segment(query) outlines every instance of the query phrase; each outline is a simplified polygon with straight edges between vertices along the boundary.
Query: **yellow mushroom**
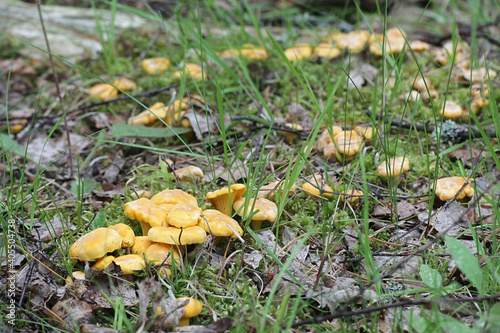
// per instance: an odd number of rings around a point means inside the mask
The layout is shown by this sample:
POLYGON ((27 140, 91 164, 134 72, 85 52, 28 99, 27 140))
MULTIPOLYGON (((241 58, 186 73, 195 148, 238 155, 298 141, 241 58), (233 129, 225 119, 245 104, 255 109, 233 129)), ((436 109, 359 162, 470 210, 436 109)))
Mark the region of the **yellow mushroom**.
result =
POLYGON ((119 233, 114 230, 107 228, 98 228, 81 237, 70 247, 69 252, 71 258, 83 261, 92 261, 104 257, 108 252, 112 252, 120 248, 122 243, 122 238, 119 233))
POLYGON ((122 248, 128 248, 134 246, 135 242, 135 236, 134 232, 131 227, 123 223, 118 223, 118 224, 110 226, 109 228, 114 230, 118 232, 122 238, 122 248))
POLYGON ((180 229, 172 227, 154 227, 150 229, 148 233, 148 237, 155 242, 168 244, 175 245, 173 244, 180 245, 199 244, 204 242, 207 240, 207 236, 206 231, 202 228, 198 226, 189 227, 180 229))
POLYGON ((342 195, 340 196, 342 201, 347 202, 353 205, 357 203, 361 198, 362 200, 363 193, 362 191, 350 189, 345 192, 346 195, 342 195))
POLYGON ((338 159, 345 158, 343 159, 349 160, 353 158, 363 147, 363 139, 357 134, 355 130, 351 130, 345 131, 339 133, 335 135, 334 140, 338 159))
POLYGON ((315 57, 329 60, 337 58, 341 54, 341 50, 339 48, 335 47, 331 44, 327 43, 319 43, 315 48, 313 54, 315 57))
POLYGON ((162 57, 158 57, 154 58, 148 58, 144 59, 141 63, 142 67, 146 72, 148 74, 159 74, 165 72, 169 67, 171 63, 170 59, 169 59, 162 57))
POLYGON ((469 184, 465 185, 466 183, 466 179, 462 177, 445 177, 437 180, 435 192, 441 201, 447 201, 453 199, 456 195, 456 201, 466 201, 474 196, 474 188, 469 184))
POLYGON ((445 119, 451 119, 453 120, 462 117, 466 115, 462 106, 452 101, 447 100, 445 105, 441 108, 440 113, 445 119))
POLYGON ((245 184, 234 184, 229 187, 225 187, 216 191, 207 193, 206 198, 215 208, 226 215, 231 216, 231 210, 233 203, 244 195, 246 188, 245 184))
POLYGON ((246 219, 251 216, 250 227, 254 230, 259 230, 261 226, 264 221, 268 221, 274 223, 277 217, 278 209, 277 205, 273 202, 269 200, 264 198, 260 198, 256 200, 252 198, 248 199, 247 208, 243 207, 246 202, 246 198, 240 198, 234 202, 233 207, 237 214, 243 218, 241 219, 246 219))
POLYGON ((187 80, 191 79, 195 80, 199 80, 203 79, 203 75, 205 74, 206 75, 203 71, 202 67, 197 64, 189 63, 184 66, 182 70, 177 71, 173 73, 174 78, 187 80))
POLYGON ((190 318, 194 317, 200 314, 202 310, 203 306, 201 302, 195 299, 191 298, 183 297, 185 298, 178 298, 175 300, 182 301, 189 300, 188 304, 184 306, 185 312, 184 316, 180 319, 179 324, 179 326, 188 326, 190 318))
POLYGON ((318 174, 309 177, 309 182, 305 182, 302 186, 303 191, 307 194, 315 198, 319 198, 323 196, 329 198, 329 197, 333 197, 333 193, 325 193, 325 191, 328 192, 333 192, 333 190, 330 186, 326 184, 322 184, 322 176, 318 174))
POLYGON ((92 267, 93 269, 98 270, 106 270, 106 269, 109 265, 112 262, 116 259, 114 256, 110 255, 107 256, 97 261, 92 267))
POLYGON ((385 178, 390 178, 394 179, 409 170, 410 166, 409 159, 406 157, 397 157, 393 158, 390 158, 386 161, 382 162, 377 169, 377 173, 381 176, 385 178))
POLYGON ((173 206, 167 216, 167 223, 171 226, 179 228, 183 227, 184 228, 194 226, 197 224, 201 214, 201 208, 194 206, 186 205, 182 204, 178 204, 173 206))
POLYGON ((172 190, 165 190, 153 196, 151 199, 152 202, 158 205, 165 204, 184 204, 197 207, 198 205, 197 199, 193 196, 183 191, 178 189, 172 190))
POLYGON ((144 259, 141 256, 133 254, 128 254, 130 255, 124 255, 116 258, 112 261, 117 265, 120 266, 121 269, 124 274, 130 275, 143 270, 146 266, 144 259))
POLYGON ((312 56, 313 50, 312 46, 308 44, 298 44, 294 46, 285 50, 284 53, 287 59, 292 62, 296 61, 305 60, 309 59, 312 56))
POLYGON ((216 237, 227 237, 238 238, 238 236, 236 235, 243 236, 243 231, 238 222, 227 215, 217 210, 212 209, 208 209, 203 211, 198 221, 198 226, 203 228, 206 232, 216 237))
POLYGON ((196 166, 188 166, 175 170, 175 174, 182 184, 187 183, 191 183, 196 180, 198 179, 202 179, 204 176, 203 170, 200 168, 196 166))
POLYGON ((142 227, 143 235, 147 235, 149 228, 153 226, 169 226, 166 220, 167 214, 151 200, 145 198, 141 198, 136 200, 129 202, 124 205, 124 212, 126 216, 130 219, 134 220, 135 219, 139 221, 142 227))

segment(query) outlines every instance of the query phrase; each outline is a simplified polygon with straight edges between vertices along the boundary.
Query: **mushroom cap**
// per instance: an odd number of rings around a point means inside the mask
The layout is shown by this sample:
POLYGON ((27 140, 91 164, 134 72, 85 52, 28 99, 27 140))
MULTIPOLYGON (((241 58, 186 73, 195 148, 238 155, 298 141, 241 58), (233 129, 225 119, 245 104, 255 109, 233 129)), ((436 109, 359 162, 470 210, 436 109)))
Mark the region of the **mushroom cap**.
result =
POLYGON ((184 76, 184 79, 190 79, 199 80, 203 79, 203 70, 201 66, 197 64, 189 63, 187 63, 183 68, 182 70, 177 71, 173 73, 173 77, 177 79, 182 79, 184 76))
POLYGON ((109 228, 114 230, 118 232, 122 238, 122 248, 126 248, 134 246, 135 242, 135 236, 134 232, 131 227, 126 224, 122 223, 118 223, 118 224, 110 226, 109 228))
POLYGON ((264 198, 260 198, 256 200, 253 198, 248 199, 248 207, 245 212, 245 210, 243 206, 246 202, 245 198, 241 198, 233 203, 233 207, 239 216, 245 219, 253 214, 252 219, 254 221, 267 221, 274 222, 277 217, 278 209, 277 205, 273 202, 269 200, 264 198))
POLYGON ((179 180, 184 181, 191 182, 196 179, 200 179, 204 177, 204 174, 201 168, 194 166, 188 166, 175 170, 175 173, 179 180))
POLYGON ((489 105, 489 101, 488 99, 484 99, 480 97, 478 98, 473 98, 470 109, 474 114, 477 114, 481 108, 482 108, 489 105))
POLYGON ((327 59, 332 59, 336 58, 341 54, 341 50, 339 48, 335 47, 331 44, 327 43, 319 43, 315 48, 313 54, 315 57, 327 59))
MULTIPOLYGON (((166 221, 167 215, 164 211, 157 206, 153 201, 145 198, 142 198, 129 202, 124 205, 124 212, 127 217, 131 219, 135 219, 142 223, 150 224, 148 225, 152 226, 166 226, 168 225, 166 221)), ((144 225, 143 227, 143 233, 144 231, 144 225)))
POLYGON ((396 177, 404 173, 409 170, 410 166, 409 159, 406 157, 394 157, 396 158, 391 158, 387 161, 382 162, 377 169, 378 174, 383 177, 396 177))
POLYGON ((442 115, 447 119, 456 119, 461 117, 464 116, 464 111, 461 105, 458 104, 452 101, 447 100, 445 105, 441 108, 440 113, 440 115, 442 115))
POLYGON ((347 158, 354 157, 363 146, 363 139, 357 134, 355 130, 348 131, 344 131, 335 135, 334 139, 336 146, 337 153, 337 157, 341 156, 347 158))
POLYGON ((77 280, 85 280, 86 278, 85 272, 81 271, 73 271, 71 277, 69 274, 66 278, 66 283, 68 284, 72 283, 77 280))
POLYGON ((431 89, 435 88, 429 80, 423 77, 418 77, 414 82, 412 87, 420 92, 428 91, 427 90, 427 89, 431 90, 431 89))
MULTIPOLYGON (((360 200, 363 197, 355 197, 342 195, 340 196, 342 201, 347 202, 351 204, 356 204, 356 202, 360 200)), ((345 192, 346 195, 363 195, 363 192, 358 190, 350 189, 345 192)))
POLYGON ((365 47, 371 36, 371 32, 366 30, 354 30, 345 34, 341 33, 342 34, 337 34, 336 41, 336 46, 342 49, 346 48, 352 53, 358 53, 362 51, 365 47))
POLYGON ((227 215, 217 210, 212 209, 208 209, 203 211, 198 221, 198 226, 203 228, 205 232, 211 234, 216 237, 227 237, 238 238, 235 232, 242 237, 243 231, 238 222, 227 215))
POLYGON ((427 43, 419 40, 415 40, 410 42, 410 49, 414 52, 418 53, 422 52, 429 51, 431 46, 427 43))
POLYGON ((118 95, 118 90, 112 86, 106 83, 100 83, 93 86, 89 89, 89 97, 91 98, 95 98, 101 101, 110 100, 116 98, 118 95))
POLYGON ((257 48, 254 46, 250 44, 244 44, 245 47, 240 50, 239 51, 239 55, 250 60, 256 61, 260 61, 265 60, 268 58, 268 51, 263 48, 257 48))
POLYGON ((148 108, 150 110, 145 110, 137 115, 128 119, 127 123, 131 125, 143 125, 150 126, 155 124, 161 119, 166 119, 168 114, 168 109, 163 102, 157 102, 148 108))
MULTIPOLYGON (((309 180, 312 184, 308 183, 310 182, 305 182, 302 186, 303 191, 307 194, 315 198, 319 198, 321 195, 325 197, 333 197, 333 193, 321 193, 320 189, 322 185, 322 176, 320 175, 314 175, 309 178, 309 180)), ((333 190, 329 185, 325 184, 324 183, 323 190, 324 191, 333 192, 333 190)))
POLYGON ((456 200, 459 201, 464 199, 473 197, 474 193, 473 187, 468 183, 459 194, 458 191, 465 185, 466 179, 462 177, 445 177, 437 180, 435 192, 441 201, 446 201, 450 200, 456 196, 456 200))
POLYGON ((137 84, 133 81, 130 79, 123 77, 121 77, 112 82, 114 83, 113 84, 117 89, 125 91, 137 89, 137 84))
POLYGON ((98 270, 106 270, 110 263, 114 261, 115 257, 111 255, 109 255, 97 261, 92 267, 93 269, 98 270))
POLYGON ((426 90, 425 90, 421 93, 423 101, 430 101, 432 97, 433 101, 439 97, 439 92, 433 89, 428 91, 426 90))
POLYGON ((168 244, 175 245, 173 244, 182 245, 197 244, 205 242, 207 240, 207 236, 206 231, 202 228, 198 226, 191 226, 193 227, 182 228, 182 229, 171 227, 154 227, 150 229, 148 233, 148 237, 155 242, 168 244))
POLYGON ((372 126, 366 125, 359 125, 354 128, 355 132, 366 140, 370 140, 376 135, 376 131, 372 126))
POLYGON ((216 191, 207 193, 206 198, 216 209, 229 216, 231 215, 231 208, 233 203, 237 200, 242 197, 245 192, 246 188, 245 184, 234 184, 229 187, 225 187, 216 191))
POLYGON ((406 33, 405 33, 397 27, 386 30, 386 35, 385 42, 383 35, 377 36, 377 39, 373 38, 370 43, 369 49, 372 54, 379 56, 383 56, 382 43, 385 43, 385 51, 388 55, 392 54, 396 54, 401 52, 405 46, 406 42, 406 33))
POLYGON ((120 248, 122 243, 122 238, 119 233, 112 229, 106 228, 98 228, 81 237, 70 247, 69 252, 71 258, 86 261, 90 261, 104 257, 108 252, 112 252, 120 248))
POLYGON ((172 256, 179 263, 181 257, 179 253, 174 246, 168 244, 160 243, 154 243, 146 250, 145 255, 146 260, 150 261, 154 265, 158 265, 163 263, 168 264, 172 264, 172 256))
POLYGON ((185 312, 184 316, 180 319, 179 326, 185 326, 189 325, 189 318, 195 317, 201 313, 203 306, 201 302, 195 299, 186 297, 182 297, 184 298, 178 298, 175 300, 182 301, 189 300, 188 304, 184 306, 185 312))
POLYGON ((144 260, 141 256, 133 254, 128 254, 130 255, 124 255, 116 258, 112 261, 117 265, 120 266, 121 269, 123 273, 128 275, 133 274, 137 271, 139 271, 143 270, 146 266, 146 264, 144 260))
POLYGON ((151 201, 158 205, 165 204, 184 204, 194 206, 198 206, 198 203, 195 197, 183 191, 178 189, 172 190, 165 190, 155 195, 151 198, 151 201))
POLYGON ((167 216, 167 223, 172 226, 179 228, 181 227, 185 228, 193 226, 197 224, 201 213, 201 208, 182 204, 176 204, 170 211, 167 216))
POLYGON ((311 45, 307 44, 298 44, 285 50, 284 53, 288 60, 292 62, 297 61, 308 59, 310 58, 313 52, 313 49, 311 45))
POLYGON ((169 67, 171 63, 171 60, 164 57, 157 57, 155 58, 148 58, 144 59, 141 63, 142 68, 146 71, 147 74, 159 74, 165 72, 169 67))
POLYGON ((476 83, 480 83, 484 81, 488 82, 488 75, 491 79, 496 78, 497 74, 494 70, 485 68, 486 67, 482 67, 480 68, 467 71, 464 71, 463 77, 466 81, 470 81, 476 83))
POLYGON ((151 240, 150 240, 148 236, 136 236, 135 241, 135 243, 131 250, 132 253, 135 254, 142 256, 150 246, 154 244, 155 243, 151 240))
POLYGON ((337 134, 343 132, 343 129, 339 126, 331 126, 330 129, 325 129, 322 133, 318 139, 316 149, 321 152, 323 152, 325 158, 330 158, 336 156, 336 148, 333 139, 337 134))

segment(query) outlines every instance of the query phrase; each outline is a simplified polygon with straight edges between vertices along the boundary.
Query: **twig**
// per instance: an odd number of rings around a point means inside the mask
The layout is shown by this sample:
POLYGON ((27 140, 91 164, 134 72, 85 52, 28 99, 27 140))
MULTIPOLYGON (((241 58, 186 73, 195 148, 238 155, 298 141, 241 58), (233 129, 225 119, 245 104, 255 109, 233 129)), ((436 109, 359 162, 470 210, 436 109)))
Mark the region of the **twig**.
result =
POLYGON ((364 309, 349 311, 339 311, 327 315, 315 317, 295 322, 291 326, 292 328, 315 323, 319 323, 325 321, 343 317, 347 317, 358 316, 383 310, 400 307, 420 305, 427 305, 447 303, 461 303, 476 302, 500 299, 500 294, 495 294, 493 295, 475 297, 453 298, 442 298, 435 300, 429 299, 415 300, 411 300, 378 306, 370 307, 364 309))

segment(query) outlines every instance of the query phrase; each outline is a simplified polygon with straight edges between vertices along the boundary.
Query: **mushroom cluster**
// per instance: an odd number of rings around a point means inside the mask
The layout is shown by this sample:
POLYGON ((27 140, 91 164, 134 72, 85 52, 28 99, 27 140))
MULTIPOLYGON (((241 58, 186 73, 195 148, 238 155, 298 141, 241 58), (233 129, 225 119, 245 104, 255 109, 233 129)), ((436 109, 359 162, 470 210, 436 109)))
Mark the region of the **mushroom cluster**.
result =
POLYGON ((227 49, 218 54, 223 58, 227 58, 242 57, 252 61, 260 61, 268 59, 268 51, 263 48, 258 48, 252 44, 245 44, 239 49, 227 49))
MULTIPOLYGON (((138 125, 153 126, 159 122, 162 118, 169 127, 180 123, 183 127, 190 127, 189 120, 185 121, 183 117, 184 117, 185 112, 190 106, 190 97, 185 97, 182 99, 177 99, 168 106, 161 102, 158 102, 150 106, 148 110, 143 111, 137 115, 128 119, 128 124, 133 125, 138 125)), ((191 98, 194 98, 198 96, 192 96, 191 98)))
POLYGON ((84 261, 95 262, 93 269, 103 270, 107 268, 111 262, 119 266, 124 274, 132 274, 145 268, 145 261, 141 256, 132 254, 115 257, 107 254, 122 248, 132 248, 135 244, 135 236, 133 230, 126 224, 121 223, 107 228, 98 228, 81 237, 70 247, 69 252, 71 259, 75 262, 79 260, 84 261))
POLYGON ((373 132, 368 132, 365 127, 358 130, 353 129, 345 131, 339 126, 332 126, 328 129, 325 129, 318 139, 317 146, 317 151, 322 151, 325 158, 335 157, 339 160, 352 160, 363 147, 363 137, 359 133, 364 133, 368 135, 373 132))

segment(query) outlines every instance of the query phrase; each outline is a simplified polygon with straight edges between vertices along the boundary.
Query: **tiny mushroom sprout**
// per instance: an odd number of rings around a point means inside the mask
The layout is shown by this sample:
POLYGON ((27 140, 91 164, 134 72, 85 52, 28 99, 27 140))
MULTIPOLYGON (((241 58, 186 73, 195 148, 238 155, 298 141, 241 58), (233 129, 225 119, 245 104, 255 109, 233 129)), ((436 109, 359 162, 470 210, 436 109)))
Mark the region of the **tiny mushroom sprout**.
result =
POLYGON ((284 53, 287 59, 291 62, 310 59, 309 58, 312 56, 313 50, 312 46, 308 44, 298 44, 294 46, 285 50, 284 53))
POLYGON ((314 198, 319 198, 323 196, 326 197, 333 197, 333 193, 324 193, 327 192, 333 192, 333 189, 328 185, 323 183, 323 177, 318 174, 312 176, 302 185, 302 189, 305 193, 314 198))
POLYGON ((225 187, 216 191, 207 193, 206 198, 216 209, 225 214, 229 216, 231 215, 231 210, 233 203, 244 195, 246 188, 245 184, 234 184, 229 187, 225 187))
POLYGON ((112 262, 119 266, 120 266, 121 269, 123 273, 128 275, 133 274, 138 271, 139 271, 143 270, 146 266, 144 259, 141 256, 133 254, 128 254, 130 255, 125 255, 115 258, 112 262))
POLYGON ((362 137, 357 134, 355 130, 350 130, 348 131, 344 131, 339 133, 335 135, 334 140, 337 153, 337 160, 343 158, 347 160, 353 159, 358 152, 362 149, 363 145, 363 141, 362 137))
POLYGON ((182 184, 187 183, 191 183, 197 179, 202 179, 204 176, 203 170, 200 168, 196 166, 188 166, 174 170, 175 174, 182 184))
POLYGON ((148 236, 152 241, 160 243, 181 245, 199 244, 204 242, 207 240, 207 236, 206 231, 202 228, 198 226, 191 226, 193 227, 181 228, 181 229, 173 227, 154 227, 149 230, 148 236))
POLYGON ((188 326, 190 318, 194 317, 200 314, 202 310, 203 306, 201 302, 195 299, 191 298, 183 297, 185 298, 178 298, 175 300, 180 301, 190 301, 184 306, 185 312, 184 316, 180 318, 179 325, 180 326, 188 326))
POLYGON ((110 226, 109 228, 114 230, 118 232, 122 238, 122 243, 121 247, 124 248, 129 248, 134 246, 135 242, 135 236, 134 232, 131 227, 123 223, 118 223, 118 224, 110 226))
POLYGON ((167 214, 156 204, 151 200, 145 198, 142 198, 129 202, 124 205, 124 212, 127 217, 132 220, 136 219, 140 222, 143 233, 143 235, 147 235, 149 228, 153 226, 167 226, 167 214))
POLYGON ((406 157, 394 157, 396 158, 391 158, 387 161, 382 162, 377 169, 377 172, 381 177, 395 179, 402 174, 409 170, 410 166, 409 159, 406 157))
POLYGON ((235 239, 243 235, 243 231, 237 221, 217 210, 212 209, 208 209, 203 211, 198 221, 197 225, 201 227, 208 233, 212 235, 217 238, 220 237, 228 237, 230 236, 235 239))
POLYGON ((148 75, 149 74, 159 74, 165 72, 169 67, 171 63, 170 59, 168 59, 164 57, 158 57, 154 58, 150 58, 144 59, 141 63, 142 67, 148 75))
POLYGON ((188 80, 188 79, 199 80, 203 79, 204 73, 203 74, 203 69, 200 65, 191 63, 187 63, 183 68, 182 70, 177 71, 173 73, 174 78, 188 80))
POLYGON ((122 238, 118 232, 112 229, 106 228, 98 228, 79 238, 70 248, 69 253, 71 258, 83 261, 90 261, 102 258, 109 252, 112 252, 122 247, 122 238))
POLYGON ((466 115, 462 106, 455 102, 451 101, 446 101, 446 104, 441 108, 440 113, 445 119, 451 119, 453 120, 461 117, 465 115, 466 115))
POLYGON ((268 221, 274 223, 277 217, 278 209, 277 205, 273 202, 269 200, 264 198, 260 198, 255 201, 252 197, 248 201, 248 206, 244 207, 246 202, 245 198, 241 198, 233 203, 233 207, 236 212, 240 216, 244 219, 251 217, 250 227, 254 230, 259 230, 261 226, 264 221, 268 221))
POLYGON ((435 192, 441 201, 446 201, 450 200, 454 198, 460 202, 466 201, 474 196, 474 189, 470 184, 466 183, 466 179, 462 177, 445 177, 437 180, 435 192))

